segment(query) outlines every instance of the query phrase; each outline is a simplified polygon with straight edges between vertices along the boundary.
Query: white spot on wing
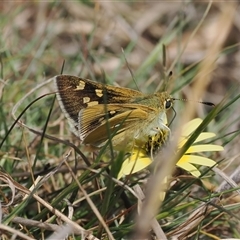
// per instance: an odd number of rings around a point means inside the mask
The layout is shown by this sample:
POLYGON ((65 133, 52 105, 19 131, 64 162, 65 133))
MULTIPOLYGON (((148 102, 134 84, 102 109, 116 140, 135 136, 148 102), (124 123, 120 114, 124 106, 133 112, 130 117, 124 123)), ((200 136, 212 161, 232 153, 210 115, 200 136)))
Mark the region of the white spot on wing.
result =
POLYGON ((84 97, 83 99, 83 103, 87 103, 90 102, 90 98, 88 97, 84 97))
POLYGON ((81 80, 80 82, 79 80, 79 84, 76 88, 76 90, 83 90, 85 87, 85 82, 81 80))

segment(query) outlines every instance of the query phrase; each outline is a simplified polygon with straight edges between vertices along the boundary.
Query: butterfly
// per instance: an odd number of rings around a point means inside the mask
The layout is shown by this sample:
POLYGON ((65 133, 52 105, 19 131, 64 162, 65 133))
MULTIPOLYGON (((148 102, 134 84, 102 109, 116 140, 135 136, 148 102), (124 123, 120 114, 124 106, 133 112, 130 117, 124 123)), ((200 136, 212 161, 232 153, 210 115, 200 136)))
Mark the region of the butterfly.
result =
POLYGON ((84 144, 88 144, 100 147, 104 146, 110 138, 114 149, 127 151, 135 147, 140 147, 145 149, 149 154, 158 150, 168 139, 170 132, 168 125, 166 112, 173 107, 174 99, 166 92, 158 92, 151 94, 146 94, 129 88, 117 87, 96 82, 75 76, 67 75, 59 75, 54 77, 54 82, 58 101, 62 111, 68 120, 72 131, 84 144))

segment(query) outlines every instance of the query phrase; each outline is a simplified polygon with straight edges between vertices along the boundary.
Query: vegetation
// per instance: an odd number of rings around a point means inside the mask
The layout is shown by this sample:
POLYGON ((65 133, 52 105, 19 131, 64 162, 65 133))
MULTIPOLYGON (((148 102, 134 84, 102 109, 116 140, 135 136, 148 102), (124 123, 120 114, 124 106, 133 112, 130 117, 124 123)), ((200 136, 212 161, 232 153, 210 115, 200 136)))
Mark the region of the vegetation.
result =
MULTIPOLYGON (((240 238, 239 199, 239 104, 240 28, 239 24, 240 12, 236 2, 213 2, 123 1, 58 1, 18 2, 0 2, 1 15, 0 28, 1 51, 0 56, 0 192, 1 200, 0 225, 1 239, 171 239, 209 239, 240 238), (190 101, 175 101, 174 108, 177 114, 170 126, 172 134, 172 140, 156 158, 154 166, 120 179, 116 179, 124 157, 122 153, 107 154, 104 147, 100 150, 82 144, 77 137, 70 132, 68 124, 55 99, 55 90, 52 82, 47 80, 61 73, 79 76, 108 84, 136 89, 148 93, 156 91, 168 76, 167 89, 174 98, 185 99, 190 101), (196 117, 202 118, 203 122, 183 147, 182 154, 190 147, 201 132, 206 131, 215 133, 216 137, 206 140, 206 144, 216 144, 225 147, 223 152, 208 152, 203 154, 219 164, 213 167, 197 166, 202 175, 197 179, 189 173, 174 167, 177 160, 176 149, 181 128, 187 122, 196 117), (172 174, 165 197, 160 198, 160 193, 165 192, 166 185, 161 184, 168 174, 172 174), (215 107, 199 104, 198 100, 216 103, 215 107), (163 53, 164 45, 166 49, 166 57, 163 53)), ((170 122, 174 114, 169 115, 170 122)))

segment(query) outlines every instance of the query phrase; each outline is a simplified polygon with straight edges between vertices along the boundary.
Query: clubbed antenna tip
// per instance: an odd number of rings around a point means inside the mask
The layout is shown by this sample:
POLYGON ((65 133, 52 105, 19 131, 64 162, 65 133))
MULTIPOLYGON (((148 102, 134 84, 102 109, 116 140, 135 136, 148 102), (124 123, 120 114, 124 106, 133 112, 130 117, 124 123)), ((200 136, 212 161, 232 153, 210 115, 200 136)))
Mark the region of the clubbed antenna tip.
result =
MULTIPOLYGON (((203 101, 205 102, 201 101, 196 101, 196 102, 206 105, 210 106, 215 107, 215 104, 211 102, 207 102, 203 101)), ((187 101, 193 101, 191 100, 185 99, 181 99, 173 98, 173 100, 187 101)))

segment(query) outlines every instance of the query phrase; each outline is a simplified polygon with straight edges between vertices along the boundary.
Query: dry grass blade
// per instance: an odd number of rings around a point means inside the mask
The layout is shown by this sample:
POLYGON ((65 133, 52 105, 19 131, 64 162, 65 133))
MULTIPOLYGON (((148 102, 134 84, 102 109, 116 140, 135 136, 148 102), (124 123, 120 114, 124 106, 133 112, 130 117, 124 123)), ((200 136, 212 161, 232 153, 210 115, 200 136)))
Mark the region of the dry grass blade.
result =
MULTIPOLYGON (((238 188, 238 184, 240 183, 240 167, 238 166, 233 173, 229 176, 219 169, 215 167, 214 170, 215 171, 217 175, 221 176, 224 180, 220 185, 218 189, 219 189, 219 192, 227 190, 231 188, 238 188)), ((236 191, 240 196, 240 190, 238 189, 236 191)))
MULTIPOLYGON (((58 231, 60 227, 60 226, 56 224, 46 223, 34 220, 18 217, 14 217, 12 220, 12 222, 19 224, 22 224, 23 226, 30 227, 38 227, 44 230, 54 231, 58 231)), ((74 232, 74 229, 71 231, 74 232)))
MULTIPOLYGON (((187 239, 189 235, 188 234, 194 230, 192 229, 196 229, 199 225, 209 213, 211 213, 215 208, 214 206, 221 204, 220 200, 217 196, 217 198, 213 198, 210 202, 202 204, 198 209, 191 214, 185 223, 178 226, 178 228, 168 233, 168 236, 170 236, 177 239, 187 239)), ((231 176, 221 183, 216 192, 220 193, 232 187, 231 183, 232 181, 235 187, 240 181, 239 177, 240 173, 240 167, 238 167, 231 176)))
MULTIPOLYGON (((15 198, 16 190, 14 185, 10 179, 9 178, 7 173, 1 172, 0 173, 0 181, 1 181, 5 182, 10 189, 11 189, 11 193, 12 193, 11 199, 8 203, 4 204, 2 202, 1 207, 6 207, 11 206, 15 198)), ((0 184, 1 189, 2 188, 4 187, 3 184, 0 184)))
POLYGON ((88 195, 87 193, 82 186, 79 181, 77 177, 73 172, 71 168, 67 162, 66 160, 65 163, 69 170, 79 187, 86 199, 91 208, 102 225, 106 231, 107 234, 109 239, 113 240, 114 238, 111 232, 105 222, 103 218, 98 210, 96 206, 88 195))
POLYGON ((29 240, 34 240, 34 238, 29 237, 25 234, 24 234, 21 232, 15 229, 10 227, 3 224, 0 224, 0 229, 1 231, 5 231, 13 234, 13 236, 18 237, 19 237, 24 240, 24 239, 29 240))
POLYGON ((75 234, 80 234, 81 236, 90 237, 95 237, 90 234, 90 233, 74 222, 67 217, 59 211, 51 206, 51 205, 38 196, 37 194, 33 193, 29 190, 21 185, 15 181, 7 174, 1 173, 5 175, 5 177, 9 179, 15 187, 18 190, 23 193, 27 195, 30 195, 35 199, 41 204, 45 207, 57 217, 61 219, 72 227, 73 231, 71 231, 77 233, 75 234))
POLYGON ((159 195, 166 190, 166 186, 164 183, 164 179, 171 175, 177 160, 177 156, 173 154, 174 151, 177 145, 177 134, 176 139, 170 144, 172 145, 167 147, 156 156, 153 169, 154 169, 153 173, 148 180, 146 192, 146 196, 145 200, 142 205, 140 212, 136 219, 136 225, 134 235, 134 239, 143 239, 147 237, 151 224, 158 210, 162 203, 163 199, 161 199, 159 195))
MULTIPOLYGON (((162 229, 160 225, 155 218, 153 219, 152 220, 151 227, 157 238, 158 239, 167 240, 167 238, 162 229)), ((142 203, 146 197, 143 192, 139 185, 135 185, 137 186, 133 186, 135 187, 133 188, 136 193, 138 197, 138 210, 139 208, 138 215, 140 210, 141 212, 142 207, 142 203)))

